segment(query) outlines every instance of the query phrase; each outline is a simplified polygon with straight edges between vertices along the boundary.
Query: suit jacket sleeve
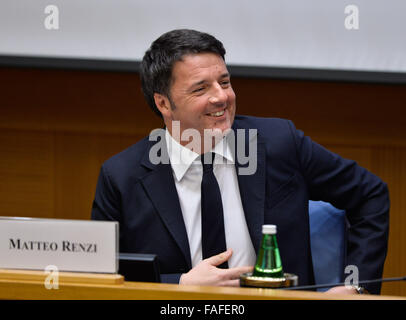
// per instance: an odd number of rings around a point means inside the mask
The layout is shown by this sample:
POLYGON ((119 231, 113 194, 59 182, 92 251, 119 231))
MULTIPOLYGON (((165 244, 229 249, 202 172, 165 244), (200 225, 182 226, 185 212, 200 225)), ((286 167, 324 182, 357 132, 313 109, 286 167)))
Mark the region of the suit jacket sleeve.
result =
MULTIPOLYGON (((91 220, 98 220, 117 221, 121 224, 121 195, 118 187, 114 184, 114 180, 109 174, 107 169, 103 166, 102 166, 98 180, 96 190, 95 198, 93 202, 91 216, 91 220)), ((161 281, 165 283, 179 283, 180 278, 182 274, 180 272, 175 274, 161 274, 161 281)), ((121 225, 120 228, 121 231, 121 225)))
POLYGON ((120 215, 121 208, 120 203, 120 194, 118 188, 114 184, 112 180, 109 176, 104 166, 102 166, 99 176, 96 188, 96 192, 92 207, 92 211, 91 216, 92 220, 103 220, 116 221, 121 222, 120 215))
MULTIPOLYGON (((298 160, 309 190, 309 199, 314 200, 321 200, 332 203, 335 207, 346 210, 346 216, 349 224, 346 265, 355 265, 359 272, 359 280, 377 279, 382 277, 384 262, 386 257, 389 227, 389 195, 387 185, 376 176, 367 170, 361 167, 354 161, 345 159, 327 150, 303 135, 301 131, 295 129, 293 123, 289 121, 290 128, 295 140, 298 160)), ((381 284, 364 285, 372 293, 379 293, 381 284)), ((344 278, 351 275, 349 272, 344 278)))

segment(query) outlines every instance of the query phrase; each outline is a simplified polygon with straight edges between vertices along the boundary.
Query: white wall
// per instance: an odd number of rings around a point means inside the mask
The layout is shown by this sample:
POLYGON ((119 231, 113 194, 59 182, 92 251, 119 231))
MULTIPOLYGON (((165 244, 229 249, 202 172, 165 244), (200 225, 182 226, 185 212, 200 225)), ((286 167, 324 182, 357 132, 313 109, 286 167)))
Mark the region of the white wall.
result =
POLYGON ((122 60, 140 60, 152 41, 165 32, 175 28, 192 28, 211 33, 220 39, 226 47, 228 64, 243 65, 316 68, 345 70, 406 71, 406 0, 202 0, 0 0, 0 54, 122 60), (359 13, 359 30, 347 30, 344 26, 345 15, 344 8, 350 4, 358 5, 359 13), (46 5, 57 5, 59 12, 59 30, 47 30, 44 25, 46 5))

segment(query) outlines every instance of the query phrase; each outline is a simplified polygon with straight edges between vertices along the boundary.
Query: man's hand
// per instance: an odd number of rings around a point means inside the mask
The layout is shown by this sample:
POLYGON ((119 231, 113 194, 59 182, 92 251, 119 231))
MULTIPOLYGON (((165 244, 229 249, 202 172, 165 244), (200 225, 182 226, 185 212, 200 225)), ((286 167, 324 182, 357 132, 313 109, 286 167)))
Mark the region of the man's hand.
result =
POLYGON ((342 286, 338 286, 336 287, 330 288, 330 289, 325 292, 325 293, 338 294, 358 294, 357 290, 356 289, 352 287, 342 286))
POLYGON ((235 267, 237 268, 223 269, 217 268, 217 266, 228 260, 232 255, 232 249, 228 249, 227 251, 203 260, 188 272, 181 276, 179 284, 186 285, 200 285, 223 286, 232 286, 239 287, 239 276, 244 273, 253 271, 253 266, 235 267))

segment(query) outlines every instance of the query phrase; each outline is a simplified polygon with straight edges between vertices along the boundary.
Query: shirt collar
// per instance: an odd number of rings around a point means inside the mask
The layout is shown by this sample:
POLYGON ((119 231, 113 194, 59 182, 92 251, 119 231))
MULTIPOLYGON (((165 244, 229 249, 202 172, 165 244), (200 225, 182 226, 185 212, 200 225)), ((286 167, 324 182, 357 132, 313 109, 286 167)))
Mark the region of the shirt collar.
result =
MULTIPOLYGON (((171 165, 173 171, 177 180, 180 181, 194 161, 200 161, 200 155, 186 147, 183 146, 174 139, 166 127, 165 133, 166 143, 171 165)), ((226 162, 218 160, 220 159, 216 156, 215 163, 223 163, 234 164, 234 157, 229 144, 230 140, 227 139, 228 135, 220 141, 211 151, 223 157, 226 161, 226 162)))
POLYGON ((177 181, 180 181, 193 162, 199 157, 199 154, 185 147, 180 144, 172 137, 167 128, 166 129, 165 135, 167 147, 170 160, 171 166, 175 174, 177 181))

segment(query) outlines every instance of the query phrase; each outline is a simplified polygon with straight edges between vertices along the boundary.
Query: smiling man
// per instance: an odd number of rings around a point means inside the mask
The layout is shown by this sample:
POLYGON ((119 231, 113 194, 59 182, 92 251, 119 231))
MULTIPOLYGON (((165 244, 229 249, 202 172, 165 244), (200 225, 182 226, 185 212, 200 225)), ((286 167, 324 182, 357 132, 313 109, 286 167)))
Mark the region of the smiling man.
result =
MULTIPOLYGON (((284 270, 299 275, 299 285, 314 284, 314 278, 310 246, 308 200, 324 200, 346 211, 349 224, 346 264, 358 266, 360 280, 381 278, 387 249, 389 200, 387 186, 380 179, 355 163, 328 151, 297 130, 289 120, 243 116, 236 115, 236 98, 225 62, 225 50, 221 42, 207 33, 184 29, 169 31, 154 41, 144 56, 141 66, 142 89, 149 105, 165 122, 162 153, 167 155, 170 163, 157 163, 151 160, 150 153, 156 143, 148 137, 106 161, 102 166, 92 210, 92 218, 99 220, 115 220, 120 222, 120 252, 152 253, 158 255, 163 281, 184 284, 238 286, 240 274, 252 270, 260 242, 262 224, 275 224, 278 228, 278 241, 284 270), (239 171, 244 165, 234 151, 249 150, 254 143, 256 170, 244 175, 239 171), (253 140, 247 133, 242 144, 230 138, 237 132, 247 132, 251 130, 258 132, 253 140), (191 149, 188 139, 182 139, 186 132, 187 137, 198 136, 202 144, 191 149), (206 133, 215 131, 217 135, 205 140, 206 133), (206 163, 206 157, 214 163, 206 163)), ((370 285, 367 290, 379 294, 380 285, 370 285)), ((333 292, 356 292, 343 287, 336 287, 333 292)))
POLYGON ((230 77, 224 61, 221 56, 213 53, 206 53, 194 54, 192 53, 185 56, 174 64, 172 72, 172 83, 170 95, 154 93, 155 104, 162 115, 171 134, 172 121, 179 121, 181 132, 190 128, 197 129, 202 137, 205 129, 219 129, 223 131, 230 129, 234 119, 236 106, 235 103, 236 97, 231 85, 230 77))

